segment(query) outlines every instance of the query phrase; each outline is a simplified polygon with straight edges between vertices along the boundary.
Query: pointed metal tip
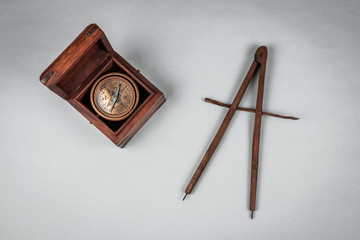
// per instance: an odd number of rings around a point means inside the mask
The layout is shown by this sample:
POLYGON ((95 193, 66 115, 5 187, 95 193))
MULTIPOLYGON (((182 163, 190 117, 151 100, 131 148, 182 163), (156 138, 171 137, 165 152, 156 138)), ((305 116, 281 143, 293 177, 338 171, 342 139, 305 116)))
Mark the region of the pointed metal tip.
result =
POLYGON ((254 211, 251 211, 250 217, 252 218, 250 219, 253 219, 253 215, 254 211))
POLYGON ((183 196, 183 201, 184 201, 188 194, 186 193, 184 197, 183 196))

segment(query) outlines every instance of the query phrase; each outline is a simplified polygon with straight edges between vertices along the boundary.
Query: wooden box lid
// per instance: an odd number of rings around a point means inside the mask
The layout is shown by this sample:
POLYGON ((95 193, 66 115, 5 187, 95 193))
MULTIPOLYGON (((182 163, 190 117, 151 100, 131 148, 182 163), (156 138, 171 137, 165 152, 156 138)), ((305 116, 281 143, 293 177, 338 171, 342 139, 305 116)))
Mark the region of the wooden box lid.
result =
POLYGON ((79 35, 53 62, 40 76, 40 81, 47 87, 66 100, 83 84, 86 79, 86 75, 91 73, 93 66, 101 64, 101 62, 105 61, 109 54, 113 52, 113 50, 103 31, 95 24, 89 24, 79 35), (92 63, 88 70, 84 69, 81 78, 72 79, 73 76, 84 63, 92 63))

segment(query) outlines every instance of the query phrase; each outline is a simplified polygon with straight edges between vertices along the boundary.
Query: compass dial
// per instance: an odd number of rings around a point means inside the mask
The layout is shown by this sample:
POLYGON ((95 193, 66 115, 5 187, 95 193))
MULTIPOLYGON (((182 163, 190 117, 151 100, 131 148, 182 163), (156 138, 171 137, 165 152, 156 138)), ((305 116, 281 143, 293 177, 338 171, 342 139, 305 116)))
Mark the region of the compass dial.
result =
POLYGON ((136 84, 127 76, 123 74, 117 73, 109 73, 99 78, 94 84, 91 91, 91 103, 95 111, 102 117, 108 120, 113 121, 118 121, 126 118, 133 112, 136 107, 138 102, 139 96, 138 90, 136 84))

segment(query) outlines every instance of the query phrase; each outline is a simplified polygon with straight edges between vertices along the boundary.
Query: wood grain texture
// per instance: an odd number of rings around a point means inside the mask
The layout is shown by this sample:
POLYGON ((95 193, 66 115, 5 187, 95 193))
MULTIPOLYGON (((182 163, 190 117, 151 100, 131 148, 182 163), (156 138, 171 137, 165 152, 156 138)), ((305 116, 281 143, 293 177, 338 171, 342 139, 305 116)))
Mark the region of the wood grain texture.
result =
POLYGON ((89 24, 80 34, 50 65, 40 76, 40 81, 46 86, 52 90, 56 93, 61 97, 65 99, 69 99, 69 94, 64 91, 61 87, 57 86, 57 84, 62 78, 66 72, 80 64, 79 62, 81 59, 92 46, 97 43, 100 38, 104 35, 103 31, 95 24, 89 24), (50 77, 46 77, 50 74, 48 73, 52 73, 50 77))
POLYGON ((251 112, 255 112, 255 118, 252 149, 250 194, 250 203, 251 219, 256 207, 256 201, 257 181, 258 171, 259 153, 260 141, 261 121, 263 113, 262 109, 266 66, 267 54, 267 49, 265 46, 261 46, 255 51, 254 59, 246 76, 231 106, 207 99, 208 102, 219 104, 217 105, 228 107, 229 109, 214 138, 195 172, 185 190, 185 195, 183 201, 187 195, 191 193, 219 144, 236 110, 243 110, 251 112), (257 97, 256 110, 240 108, 238 106, 255 72, 258 67, 260 67, 259 79, 257 97))
POLYGON ((118 54, 114 51, 104 33, 96 24, 91 24, 84 29, 80 34, 40 76, 40 81, 51 90, 66 100, 91 123, 119 147, 123 147, 139 130, 165 101, 164 94, 147 79, 137 70, 118 54), (111 122, 98 116, 92 108, 88 94, 93 83, 102 75, 112 71, 117 71, 127 75, 131 78, 142 91, 140 95, 141 100, 135 110, 127 119, 116 122, 111 122))
MULTIPOLYGON (((267 112, 262 112, 262 115, 272 116, 273 117, 285 119, 295 120, 299 120, 299 118, 291 116, 286 116, 278 114, 275 114, 267 112)), ((208 103, 214 104, 220 106, 228 108, 232 107, 231 106, 230 104, 226 104, 209 98, 205 98, 204 101, 208 103)), ((237 107, 236 110, 248 112, 254 113, 257 111, 254 109, 240 107, 237 107)))
POLYGON ((260 141, 260 137, 262 114, 263 97, 264 89, 264 84, 266 67, 267 53, 267 48, 263 46, 258 48, 255 54, 255 59, 260 65, 260 72, 259 77, 257 97, 255 118, 253 138, 252 152, 251 173, 250 199, 250 210, 253 214, 254 210, 255 212, 256 200, 257 181, 258 171, 259 151, 260 141))

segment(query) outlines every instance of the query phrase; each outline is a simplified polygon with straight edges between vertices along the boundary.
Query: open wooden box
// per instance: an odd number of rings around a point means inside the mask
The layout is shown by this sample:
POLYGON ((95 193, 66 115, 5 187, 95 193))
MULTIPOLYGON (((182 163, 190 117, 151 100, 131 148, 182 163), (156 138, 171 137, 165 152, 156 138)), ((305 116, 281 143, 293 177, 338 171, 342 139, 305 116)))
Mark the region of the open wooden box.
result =
POLYGON ((91 24, 84 29, 80 34, 40 76, 40 81, 51 90, 61 97, 66 100, 78 111, 112 141, 119 147, 123 147, 136 133, 165 101, 164 94, 158 89, 138 71, 113 50, 103 31, 95 24, 91 24), (137 86, 140 93, 139 103, 134 111, 128 118, 120 121, 108 121, 97 114, 92 107, 90 100, 90 90, 94 82, 101 76, 110 72, 116 72, 125 74, 133 80, 137 86))

